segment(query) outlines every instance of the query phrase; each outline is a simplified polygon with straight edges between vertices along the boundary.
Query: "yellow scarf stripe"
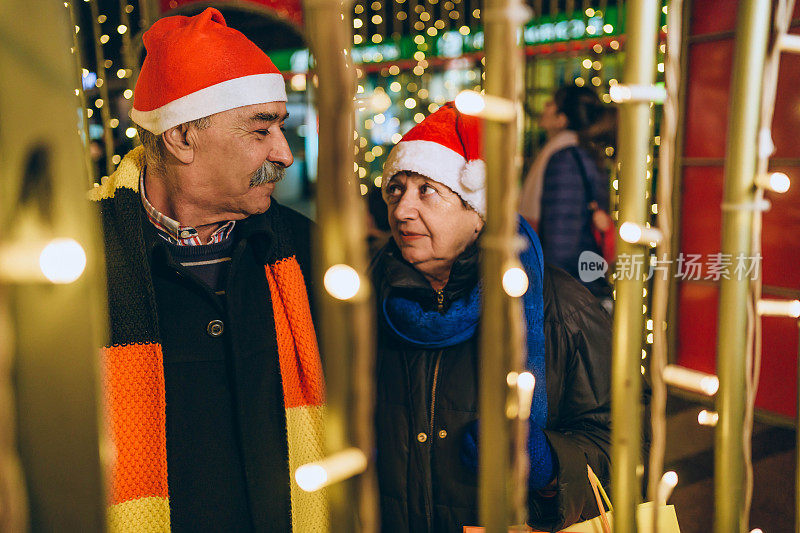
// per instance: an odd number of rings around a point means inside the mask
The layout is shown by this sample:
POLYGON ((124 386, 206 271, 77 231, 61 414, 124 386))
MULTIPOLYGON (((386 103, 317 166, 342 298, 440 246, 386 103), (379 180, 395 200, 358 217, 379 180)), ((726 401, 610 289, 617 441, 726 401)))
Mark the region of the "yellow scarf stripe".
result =
POLYGON ((107 512, 108 530, 117 533, 170 533, 170 512, 168 499, 157 497, 145 497, 109 506, 107 512))
POLYGON ((305 406, 286 408, 288 440, 289 462, 291 481, 290 491, 291 495, 292 521, 292 527, 293 533, 312 533, 329 531, 329 523, 327 495, 324 489, 310 493, 304 491, 299 487, 294 478, 294 473, 298 467, 323 458, 323 444, 322 440, 325 409, 324 405, 316 406, 305 406))
POLYGON ((116 189, 121 188, 128 188, 138 193, 140 173, 142 168, 144 168, 145 158, 143 146, 138 146, 129 152, 123 159, 114 173, 107 179, 87 193, 88 199, 92 201, 98 201, 114 197, 116 189))

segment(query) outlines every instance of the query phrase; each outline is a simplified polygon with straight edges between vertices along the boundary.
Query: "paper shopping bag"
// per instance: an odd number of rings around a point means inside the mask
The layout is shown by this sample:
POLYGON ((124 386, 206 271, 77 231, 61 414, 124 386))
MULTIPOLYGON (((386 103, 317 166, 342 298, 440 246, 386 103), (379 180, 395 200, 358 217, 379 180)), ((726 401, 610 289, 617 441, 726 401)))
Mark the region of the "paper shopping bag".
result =
MULTIPOLYGON (((613 508, 610 501, 599 480, 590 467, 587 465, 589 480, 599 509, 602 514, 592 519, 574 524, 560 531, 559 533, 613 533, 613 508), (609 510, 604 509, 607 505, 609 510)), ((658 533, 680 533, 674 505, 660 505, 658 509, 658 533)), ((653 533, 653 509, 656 502, 646 502, 638 505, 636 515, 638 533, 653 533)), ((483 533, 485 528, 464 526, 463 533, 483 533)), ((533 533, 543 533, 517 526, 509 529, 509 532, 529 531, 533 533)))

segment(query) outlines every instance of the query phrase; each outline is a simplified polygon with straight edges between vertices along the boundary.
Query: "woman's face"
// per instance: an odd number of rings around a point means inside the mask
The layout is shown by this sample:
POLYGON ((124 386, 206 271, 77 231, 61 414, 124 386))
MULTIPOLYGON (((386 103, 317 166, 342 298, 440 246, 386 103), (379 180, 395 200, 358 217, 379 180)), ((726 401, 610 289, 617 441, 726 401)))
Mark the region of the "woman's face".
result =
POLYGON ((476 211, 464 205, 460 197, 446 186, 416 173, 401 172, 395 175, 383 188, 383 196, 388 208, 388 217, 392 235, 406 260, 425 274, 443 269, 449 270, 455 260, 476 238, 483 225, 483 221, 476 211))
POLYGON ((550 99, 545 104, 540 119, 539 125, 543 129, 551 136, 567 128, 568 122, 565 114, 559 112, 558 108, 554 100, 550 99))

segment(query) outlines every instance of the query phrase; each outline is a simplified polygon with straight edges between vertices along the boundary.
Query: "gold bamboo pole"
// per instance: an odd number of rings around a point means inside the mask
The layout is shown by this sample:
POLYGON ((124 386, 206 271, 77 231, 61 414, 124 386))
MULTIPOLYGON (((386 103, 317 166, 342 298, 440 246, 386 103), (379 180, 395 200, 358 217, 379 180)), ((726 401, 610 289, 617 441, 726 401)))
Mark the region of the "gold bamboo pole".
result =
MULTIPOLYGON (((771 5, 770 0, 749 0, 739 3, 725 166, 721 253, 735 257, 750 254, 756 191, 753 185, 756 168, 756 154, 761 96, 771 5)), ((719 418, 716 435, 715 458, 715 492, 716 508, 715 531, 729 533, 744 531, 747 526, 747 517, 743 516, 744 502, 744 443, 743 434, 746 398, 747 306, 750 279, 742 278, 720 279, 719 321, 717 344, 717 371, 720 383, 717 399, 719 418)))
MULTIPOLYGON (((354 120, 355 72, 350 56, 352 37, 352 3, 335 0, 305 0, 304 5, 310 47, 316 58, 318 85, 316 96, 320 131, 327 132, 319 138, 319 161, 317 186, 318 216, 316 279, 318 289, 317 298, 320 314, 320 347, 326 375, 327 399, 325 444, 327 456, 356 446, 370 459, 374 445, 372 426, 374 342, 371 290, 366 274, 367 264, 364 205, 360 197, 354 166, 353 142, 354 120), (326 275, 334 265, 346 265, 359 283, 356 293, 346 300, 337 299, 324 289, 326 275)), ((329 489, 332 531, 377 531, 377 487, 373 469, 370 465, 366 472, 357 478, 333 485, 329 489)))
POLYGON ((98 347, 102 346, 108 316, 104 311, 105 278, 98 215, 85 198, 88 180, 77 127, 75 87, 82 80, 68 49, 73 46, 75 25, 62 2, 0 2, 0 94, 14 96, 0 99, 4 135, 0 135, 0 247, 0 399, 2 465, 0 469, 0 530, 5 531, 86 531, 102 531, 106 523, 99 439, 101 424, 98 347), (6 422, 13 424, 13 430, 4 433, 6 422), (26 497, 32 505, 24 508, 26 497))
POLYGON ((90 143, 89 126, 86 95, 83 86, 83 68, 84 60, 80 40, 78 39, 77 24, 77 19, 72 0, 64 3, 69 12, 73 45, 72 44, 71 53, 73 58, 78 81, 76 92, 80 116, 79 133, 82 143, 85 167, 88 180, 87 189, 91 187, 97 180, 95 173, 94 166, 89 148, 90 143))
POLYGON ((482 313, 480 402, 479 499, 479 518, 488 533, 506 533, 511 522, 524 522, 525 516, 527 460, 517 452, 509 455, 509 442, 516 442, 518 448, 527 427, 519 423, 511 424, 506 415, 506 402, 510 400, 507 379, 508 372, 523 370, 525 336, 523 315, 520 301, 508 295, 503 289, 501 278, 506 269, 519 262, 516 248, 518 179, 521 168, 519 155, 523 69, 523 57, 518 35, 520 27, 529 17, 529 11, 520 0, 486 0, 481 16, 485 24, 486 52, 485 87, 487 97, 501 97, 514 106, 517 112, 515 118, 507 122, 485 120, 485 157, 487 173, 487 214, 482 244, 484 251, 481 268, 485 287, 482 313))
POLYGON ((92 22, 93 38, 95 51, 97 75, 97 86, 103 104, 100 108, 103 130, 104 145, 106 160, 106 176, 110 176, 114 170, 114 164, 112 160, 114 153, 114 146, 112 130, 110 124, 111 117, 110 114, 110 103, 107 81, 107 74, 105 66, 105 59, 100 39, 102 33, 98 19, 99 17, 98 0, 89 0, 92 22))
MULTIPOLYGON (((640 497, 640 484, 637 471, 641 458, 641 436, 642 418, 640 365, 644 326, 643 303, 644 275, 633 266, 638 263, 643 269, 650 254, 646 244, 631 244, 617 237, 617 254, 616 302, 613 329, 612 388, 612 500, 615 506, 614 524, 616 533, 636 532, 635 513, 640 497), (621 258, 630 258, 631 269, 623 273, 621 269, 621 258)), ((618 158, 620 165, 618 177, 620 194, 619 225, 628 222, 644 227, 648 218, 647 183, 648 156, 650 152, 651 118, 650 102, 646 100, 634 100, 621 105, 618 158)), ((657 32, 661 3, 655 0, 630 1, 627 6, 628 40, 623 80, 626 85, 652 86, 655 80, 657 32)))

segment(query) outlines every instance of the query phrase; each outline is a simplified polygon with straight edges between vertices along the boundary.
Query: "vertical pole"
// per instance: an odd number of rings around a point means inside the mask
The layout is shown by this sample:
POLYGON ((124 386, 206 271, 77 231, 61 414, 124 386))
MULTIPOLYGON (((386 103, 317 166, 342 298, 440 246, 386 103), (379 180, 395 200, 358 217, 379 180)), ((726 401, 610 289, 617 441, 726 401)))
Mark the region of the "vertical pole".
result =
MULTIPOLYGON (((368 458, 372 458, 374 443, 372 428, 374 342, 371 289, 366 272, 367 268, 366 239, 363 222, 366 217, 354 168, 353 138, 354 122, 355 70, 351 62, 350 49, 352 41, 352 2, 336 0, 305 0, 304 4, 309 44, 316 60, 318 122, 320 130, 317 189, 317 260, 315 265, 318 304, 320 313, 320 346, 326 377, 327 399, 325 447, 327 456, 353 446, 361 449, 368 458), (346 264, 356 271, 360 279, 359 291, 350 300, 337 300, 323 288, 323 275, 332 265, 346 264)), ((331 486, 328 491, 332 531, 377 531, 377 487, 371 463, 369 469, 358 477, 331 486)))
MULTIPOLYGON (((0 118, 0 227, 0 384, 0 460, 0 531, 64 531, 101 532, 105 527, 105 502, 100 440, 102 424, 98 348, 103 345, 108 318, 105 308, 105 275, 98 216, 84 196, 89 180, 84 169, 85 159, 77 129, 76 87, 82 80, 68 49, 74 44, 75 25, 62 2, 16 2, 0 2, 0 118), (70 284, 47 283, 39 262, 41 245, 55 238, 72 238, 82 247, 86 264, 81 276, 70 284), (25 272, 14 271, 20 265, 29 265, 25 272), (26 276, 41 275, 39 282, 26 276)), ((50 266, 69 271, 69 258, 60 255, 50 266)))
MULTIPOLYGON (((754 184, 761 93, 769 27, 771 4, 770 0, 748 0, 739 3, 731 92, 724 184, 721 253, 735 257, 739 254, 746 255, 751 249, 753 218, 752 206, 756 192, 754 184)), ((746 396, 747 304, 750 279, 733 277, 720 280, 719 319, 717 345, 717 372, 720 384, 717 400, 719 419, 716 432, 715 465, 716 533, 734 533, 745 531, 747 519, 743 516, 744 452, 743 432, 746 396)))
POLYGON ((524 519, 526 478, 520 470, 520 461, 512 461, 509 443, 518 440, 515 431, 520 429, 520 424, 512 425, 506 415, 506 403, 509 393, 507 374, 511 371, 519 371, 524 365, 524 335, 521 303, 504 292, 501 281, 503 273, 517 257, 514 245, 517 229, 517 191, 520 172, 519 129, 522 118, 521 105, 523 62, 520 25, 528 19, 528 10, 520 0, 487 0, 481 14, 485 24, 486 47, 486 94, 510 100, 518 108, 517 119, 507 122, 485 121, 485 157, 487 172, 487 213, 483 239, 482 275, 484 282, 484 302, 482 312, 481 352, 480 415, 479 485, 480 493, 479 516, 488 533, 506 533, 511 520, 518 523, 524 519))
MULTIPOLYGON (((642 271, 618 272, 615 286, 616 300, 613 329, 612 390, 612 486, 615 509, 614 523, 616 533, 636 532, 635 514, 641 491, 641 485, 637 471, 641 458, 641 433, 642 419, 640 367, 644 325, 643 304, 644 273, 649 257, 648 248, 635 244, 630 244, 617 237, 617 256, 631 258, 630 265, 641 265, 642 271)), ((644 101, 633 101, 621 105, 620 112, 619 143, 618 158, 620 162, 618 178, 620 195, 619 226, 628 221, 644 227, 648 218, 647 183, 648 156, 650 152, 651 120, 650 102, 644 101)), ((624 84, 650 86, 655 82, 657 34, 661 3, 656 0, 634 0, 627 3, 628 36, 623 80, 624 84)))

